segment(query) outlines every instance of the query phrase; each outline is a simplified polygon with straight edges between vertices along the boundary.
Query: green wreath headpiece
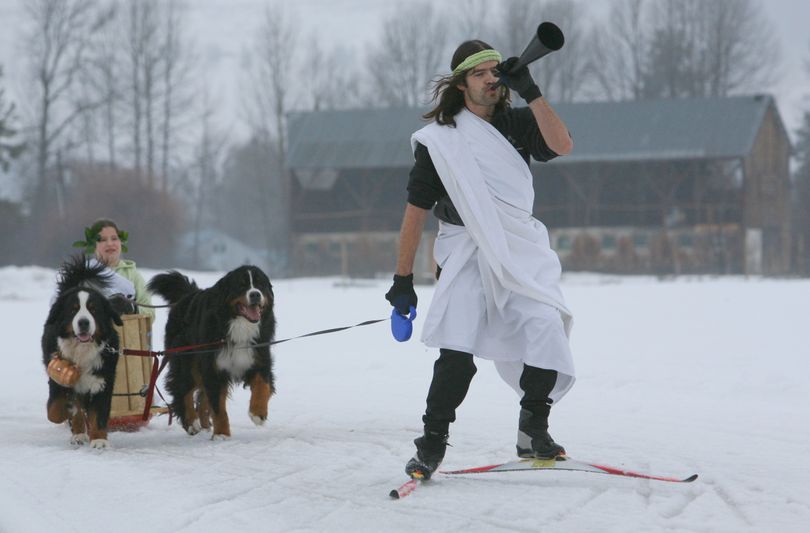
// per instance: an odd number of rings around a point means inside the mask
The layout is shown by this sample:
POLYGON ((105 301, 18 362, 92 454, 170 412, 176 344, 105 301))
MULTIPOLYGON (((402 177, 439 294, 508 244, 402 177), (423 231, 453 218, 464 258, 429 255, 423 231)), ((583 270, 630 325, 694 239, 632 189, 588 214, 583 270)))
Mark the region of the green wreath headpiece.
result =
MULTIPOLYGON (((85 255, 94 255, 102 226, 103 227, 107 227, 104 222, 97 222, 90 227, 86 227, 84 231, 85 237, 85 241, 75 241, 72 246, 79 248, 84 248, 85 255)), ((128 232, 118 229, 117 230, 117 234, 121 243, 121 248, 123 253, 129 252, 126 245, 128 238, 128 232)))

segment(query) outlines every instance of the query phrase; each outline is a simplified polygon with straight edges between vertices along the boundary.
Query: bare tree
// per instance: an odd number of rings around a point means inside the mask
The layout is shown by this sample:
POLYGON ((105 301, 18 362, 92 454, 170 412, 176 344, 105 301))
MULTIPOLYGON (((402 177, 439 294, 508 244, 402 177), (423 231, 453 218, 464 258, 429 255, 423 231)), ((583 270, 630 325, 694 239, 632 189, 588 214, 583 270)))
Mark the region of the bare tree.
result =
POLYGON ((491 44, 497 48, 501 39, 495 39, 497 32, 497 22, 493 16, 493 3, 486 0, 458 0, 449 7, 445 6, 445 10, 450 10, 445 20, 454 22, 457 33, 457 43, 451 43, 451 47, 471 39, 480 39, 491 44))
POLYGON ((231 147, 224 164, 223 174, 227 176, 227 181, 221 180, 218 184, 215 209, 219 226, 229 234, 247 243, 260 244, 255 241, 261 235, 268 252, 268 264, 275 276, 286 273, 289 242, 289 219, 288 200, 283 196, 284 184, 277 173, 268 173, 267 169, 277 168, 281 156, 276 151, 276 145, 268 142, 266 138, 253 136, 248 142, 231 147), (234 212, 240 212, 239 217, 228 216, 234 212))
POLYGON ((772 83, 777 75, 780 55, 776 35, 758 3, 752 0, 616 0, 611 9, 610 23, 600 35, 602 57, 594 65, 594 70, 605 94, 610 98, 722 96, 745 91, 762 89, 772 83))
POLYGON ((123 21, 127 37, 126 58, 129 73, 126 99, 130 102, 128 113, 131 121, 130 128, 134 170, 140 175, 145 177, 149 187, 154 187, 155 153, 155 133, 154 120, 157 80, 159 73, 159 44, 158 39, 159 17, 157 0, 128 0, 128 7, 126 17, 123 21))
POLYGON ((519 55, 534 37, 539 24, 545 21, 553 22, 561 28, 565 37, 565 46, 560 50, 528 66, 542 92, 557 101, 572 101, 583 94, 587 86, 592 42, 587 39, 588 30, 586 18, 582 16, 583 10, 578 2, 562 0, 539 2, 535 0, 509 0, 502 16, 497 34, 505 36, 501 45, 501 50, 505 57, 519 55))
POLYGON ((708 19, 709 23, 706 51, 710 53, 706 72, 708 76, 703 89, 704 94, 717 95, 724 95, 745 90, 757 90, 772 84, 777 79, 781 55, 776 32, 770 21, 765 17, 761 5, 750 0, 723 0, 714 2, 701 2, 701 19, 708 19))
POLYGON ((573 0, 555 0, 547 4, 543 12, 544 19, 555 22, 563 31, 565 36, 565 47, 530 66, 536 80, 543 91, 556 101, 571 102, 582 96, 588 84, 590 58, 593 56, 593 43, 587 37, 589 32, 588 19, 581 15, 585 10, 581 4, 573 0))
MULTIPOLYGON (((138 175, 143 177, 148 186, 167 192, 169 185, 171 160, 176 154, 179 128, 185 119, 191 118, 192 100, 190 79, 197 62, 183 25, 184 19, 179 0, 120 0, 126 3, 118 22, 119 45, 112 48, 121 50, 119 60, 104 71, 105 77, 117 68, 120 88, 114 86, 115 80, 110 77, 104 92, 111 98, 117 95, 120 118, 116 121, 127 131, 126 137, 133 167, 138 175)), ((114 109, 111 105, 109 117, 113 117, 114 109)))
POLYGON ((430 100, 429 93, 430 82, 438 73, 449 70, 446 54, 447 34, 446 23, 429 2, 400 6, 383 24, 381 41, 370 53, 367 59, 367 65, 370 76, 371 91, 368 96, 370 101, 389 106, 413 106, 424 105, 430 100))
POLYGON ((505 57, 520 55, 534 34, 539 23, 548 19, 544 13, 545 2, 534 0, 507 0, 497 34, 502 36, 500 43, 491 43, 501 50, 505 57))
POLYGON ((34 140, 36 151, 36 188, 33 201, 35 210, 45 208, 47 185, 47 170, 56 151, 55 146, 66 142, 65 134, 77 118, 87 111, 96 107, 98 102, 76 99, 77 81, 81 75, 90 37, 110 20, 110 10, 99 9, 97 3, 91 0, 33 0, 24 5, 31 24, 25 39, 29 66, 33 81, 32 99, 34 140))
POLYGON ((99 110, 102 135, 106 158, 110 168, 115 168, 117 161, 119 125, 119 109, 123 95, 123 70, 121 66, 123 62, 122 51, 118 29, 115 24, 109 24, 101 33, 93 48, 90 62, 92 74, 97 92, 102 104, 99 110))
POLYGON ((216 131, 212 123, 215 111, 206 90, 204 88, 202 113, 199 119, 200 123, 199 138, 194 148, 193 162, 189 168, 193 185, 193 200, 190 206, 192 213, 193 237, 192 248, 193 264, 199 264, 200 256, 200 234, 206 224, 206 214, 210 217, 215 200, 214 194, 225 145, 225 137, 216 131))
POLYGON ((609 100, 636 100, 642 98, 644 87, 644 77, 647 58, 649 54, 649 30, 644 22, 642 9, 647 0, 615 0, 611 6, 606 24, 596 27, 594 31, 595 45, 593 49, 595 54, 590 68, 601 94, 609 100))
POLYGON ((342 109, 350 108, 359 106, 363 103, 360 89, 365 73, 358 69, 352 59, 356 53, 345 46, 329 47, 323 47, 317 35, 313 35, 309 39, 304 63, 307 67, 306 82, 303 87, 309 100, 308 104, 313 110, 342 109))
MULTIPOLYGON (((74 126, 71 130, 70 135, 73 141, 76 145, 76 151, 83 148, 85 152, 85 158, 88 162, 92 162, 96 160, 96 146, 100 136, 98 130, 99 122, 96 115, 101 107, 103 107, 103 102, 98 101, 98 106, 87 110, 80 114, 74 126)), ((80 95, 80 100, 84 102, 96 101, 97 94, 95 88, 95 84, 93 79, 89 72, 88 64, 85 64, 85 70, 82 76, 79 77, 77 84, 77 94, 80 95)))
POLYGON ((286 115, 293 107, 293 93, 289 90, 297 76, 297 46, 299 38, 298 29, 300 25, 295 14, 286 10, 279 1, 266 7, 263 23, 256 38, 253 56, 248 60, 250 93, 244 103, 246 118, 259 147, 270 147, 279 156, 268 159, 276 165, 256 169, 260 176, 260 196, 267 199, 266 190, 272 186, 278 209, 273 209, 272 217, 277 221, 275 226, 282 236, 283 242, 278 242, 270 229, 265 231, 266 250, 281 250, 285 256, 289 248, 289 201, 291 186, 291 177, 285 163, 285 157, 287 144, 286 115))
POLYGON ((186 88, 192 86, 189 82, 197 63, 197 59, 192 52, 192 46, 185 34, 180 10, 178 6, 178 0, 168 0, 164 17, 163 42, 161 55, 163 62, 161 85, 163 103, 160 128, 161 158, 160 168, 161 188, 164 193, 167 191, 170 171, 170 163, 177 145, 175 129, 187 115, 192 106, 192 95, 186 88))
POLYGON ((296 53, 299 25, 295 15, 286 10, 280 3, 276 2, 265 9, 264 18, 255 43, 254 54, 255 61, 251 65, 250 75, 252 92, 246 102, 247 118, 251 128, 256 133, 274 139, 277 144, 279 153, 284 154, 286 147, 286 114, 292 107, 291 81, 295 78, 296 53))
POLYGON ((780 54, 775 32, 756 0, 613 0, 607 25, 597 30, 598 56, 591 68, 603 95, 610 99, 635 99, 657 97, 724 96, 745 91, 760 90, 773 82, 778 73, 780 54))

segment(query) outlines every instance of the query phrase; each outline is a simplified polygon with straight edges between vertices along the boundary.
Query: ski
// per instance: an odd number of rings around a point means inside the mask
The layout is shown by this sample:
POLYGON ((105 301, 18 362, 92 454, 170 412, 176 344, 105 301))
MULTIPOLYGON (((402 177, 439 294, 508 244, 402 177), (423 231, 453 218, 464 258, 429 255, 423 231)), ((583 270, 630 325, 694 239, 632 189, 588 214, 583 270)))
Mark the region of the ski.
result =
MULTIPOLYGON (((684 478, 654 475, 627 470, 605 465, 590 463, 573 459, 567 456, 561 456, 555 459, 522 459, 496 464, 457 470, 439 471, 438 474, 449 475, 480 474, 487 473, 518 471, 547 470, 576 471, 605 474, 644 479, 678 483, 687 483, 692 482, 698 478, 698 473, 684 478)), ((398 488, 390 491, 389 496, 393 499, 401 499, 411 494, 417 487, 422 478, 417 472, 412 478, 398 488)))
POLYGON ((646 474, 604 465, 590 463, 573 459, 567 456, 561 456, 555 459, 523 459, 497 464, 451 471, 440 471, 441 474, 449 475, 476 474, 512 471, 547 470, 560 470, 590 472, 670 482, 683 483, 693 482, 699 476, 695 474, 685 478, 679 478, 646 474))
POLYGON ((393 499, 400 499, 405 497, 412 493, 417 487, 419 481, 424 479, 424 476, 419 472, 414 472, 409 480, 396 489, 390 490, 389 496, 393 499))
POLYGON ((405 483, 398 488, 390 491, 389 496, 393 499, 400 499, 405 497, 412 493, 416 488, 418 483, 417 479, 410 479, 405 483))

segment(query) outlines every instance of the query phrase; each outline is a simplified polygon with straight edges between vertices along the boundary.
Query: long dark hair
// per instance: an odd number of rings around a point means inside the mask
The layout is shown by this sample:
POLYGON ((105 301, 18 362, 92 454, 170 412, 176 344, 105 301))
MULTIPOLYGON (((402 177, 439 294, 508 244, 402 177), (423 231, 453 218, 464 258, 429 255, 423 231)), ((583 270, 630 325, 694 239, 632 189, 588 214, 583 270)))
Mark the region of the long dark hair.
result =
MULTIPOLYGON (((465 108, 464 94, 457 85, 466 85, 466 76, 470 69, 441 77, 434 79, 433 100, 437 105, 422 117, 427 120, 434 120, 439 124, 455 127, 456 123, 454 117, 465 108)), ((450 67, 452 71, 468 57, 480 51, 494 49, 490 45, 480 40, 470 40, 462 43, 453 54, 450 67)), ((502 90, 502 95, 495 107, 496 113, 505 109, 509 106, 510 96, 508 90, 502 90)))

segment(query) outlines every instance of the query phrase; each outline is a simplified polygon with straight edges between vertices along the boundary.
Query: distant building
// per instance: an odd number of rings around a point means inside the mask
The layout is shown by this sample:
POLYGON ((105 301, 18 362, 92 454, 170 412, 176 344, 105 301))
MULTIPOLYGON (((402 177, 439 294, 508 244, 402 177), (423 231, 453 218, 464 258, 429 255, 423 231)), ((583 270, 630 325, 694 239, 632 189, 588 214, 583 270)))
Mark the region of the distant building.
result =
MULTIPOLYGON (((772 97, 765 95, 720 98, 560 104, 554 106, 572 132, 574 153, 531 168, 535 178, 535 215, 550 228, 553 244, 567 269, 638 273, 717 273, 784 274, 790 269, 790 221, 789 138, 772 97)), ((372 275, 394 269, 396 243, 406 195, 405 189, 413 160, 409 142, 411 133, 423 125, 421 108, 294 113, 290 116, 288 164, 295 178, 292 186, 293 270, 306 274, 372 275)), ((417 274, 430 277, 430 230, 420 252, 417 274)))
POLYGON ((191 269, 216 271, 225 272, 246 264, 255 265, 263 269, 268 269, 268 255, 264 250, 255 246, 251 246, 220 231, 219 230, 201 230, 198 235, 191 231, 182 234, 179 239, 179 250, 177 260, 178 266, 191 269))

